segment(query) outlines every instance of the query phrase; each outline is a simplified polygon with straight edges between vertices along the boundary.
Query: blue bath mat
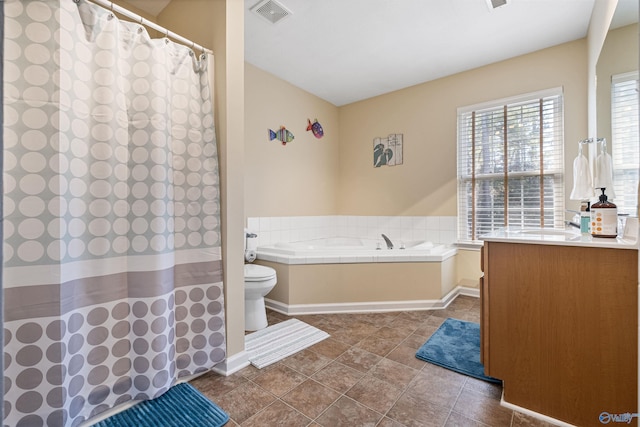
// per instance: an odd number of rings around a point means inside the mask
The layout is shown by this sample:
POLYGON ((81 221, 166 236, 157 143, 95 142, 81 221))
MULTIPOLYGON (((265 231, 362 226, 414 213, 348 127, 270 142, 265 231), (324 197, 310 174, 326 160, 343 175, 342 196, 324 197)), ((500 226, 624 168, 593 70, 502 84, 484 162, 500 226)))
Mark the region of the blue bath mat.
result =
POLYGON ((142 402, 128 409, 95 424, 94 427, 220 427, 227 423, 229 416, 221 409, 188 383, 182 383, 174 386, 158 398, 142 402))
POLYGON ((422 360, 463 374, 494 383, 501 383, 501 380, 484 375, 484 367, 480 361, 480 324, 448 318, 417 352, 416 357, 422 360))

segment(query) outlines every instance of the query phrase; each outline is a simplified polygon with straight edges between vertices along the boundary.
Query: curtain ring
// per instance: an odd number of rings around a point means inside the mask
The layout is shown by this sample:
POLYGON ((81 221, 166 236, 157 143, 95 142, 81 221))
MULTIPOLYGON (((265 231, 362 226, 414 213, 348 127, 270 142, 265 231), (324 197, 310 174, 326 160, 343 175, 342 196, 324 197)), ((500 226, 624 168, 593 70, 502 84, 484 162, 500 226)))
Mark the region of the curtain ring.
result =
POLYGON ((116 17, 113 10, 113 2, 109 2, 110 4, 110 14, 108 18, 110 20, 116 17))

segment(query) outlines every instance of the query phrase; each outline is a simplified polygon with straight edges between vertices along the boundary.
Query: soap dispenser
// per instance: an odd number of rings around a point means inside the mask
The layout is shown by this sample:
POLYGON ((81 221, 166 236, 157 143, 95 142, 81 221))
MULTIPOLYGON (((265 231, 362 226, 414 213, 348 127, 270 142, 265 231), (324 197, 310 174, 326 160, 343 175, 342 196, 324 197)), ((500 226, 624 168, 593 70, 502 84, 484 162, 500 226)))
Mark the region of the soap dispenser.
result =
POLYGON ((591 233, 593 237, 602 237, 613 238, 617 237, 617 205, 607 201, 607 197, 605 193, 605 188, 601 188, 602 193, 599 197, 599 202, 595 203, 591 206, 591 233))

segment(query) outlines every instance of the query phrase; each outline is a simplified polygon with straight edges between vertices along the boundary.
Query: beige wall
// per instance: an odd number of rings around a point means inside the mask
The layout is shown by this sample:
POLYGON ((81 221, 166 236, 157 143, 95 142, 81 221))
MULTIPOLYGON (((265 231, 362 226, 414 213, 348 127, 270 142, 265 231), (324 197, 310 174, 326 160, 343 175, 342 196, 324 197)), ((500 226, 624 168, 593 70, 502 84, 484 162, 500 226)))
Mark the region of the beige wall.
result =
POLYGON ((247 63, 245 69, 245 156, 246 161, 245 178, 245 207, 247 217, 272 216, 334 215, 337 211, 337 197, 339 173, 339 128, 337 107, 247 63), (295 139, 285 146, 278 140, 269 141, 268 128, 276 131, 283 125, 294 134, 295 139), (317 118, 324 130, 324 138, 316 139, 310 131, 306 131, 308 118, 313 122, 317 118))
POLYGON ((219 151, 221 184, 221 219, 227 338, 227 351, 229 357, 244 351, 244 283, 243 260, 244 198, 244 3, 239 1, 215 0, 193 0, 187 1, 173 0, 158 17, 157 22, 177 33, 213 50, 215 58, 215 105, 216 133, 219 151))
MULTIPOLYGON (((245 129, 246 164, 245 183, 246 216, 331 215, 456 215, 456 111, 459 107, 559 86, 565 89, 565 165, 568 172, 577 151, 577 141, 586 137, 587 131, 587 61, 586 38, 547 49, 338 108, 271 75, 250 65, 246 64, 245 99, 246 116, 245 129), (404 133, 404 164, 400 166, 372 168, 372 142, 374 137, 384 137, 391 133, 404 133), (283 124, 296 135, 296 139, 285 147, 267 138, 267 129, 283 124), (325 137, 318 141, 303 129, 307 119, 322 115, 326 118, 318 117, 325 129, 325 137)), ((568 197, 572 184, 572 178, 569 172, 565 185, 568 197)))
POLYGON ((465 249, 459 248, 456 257, 456 283, 460 286, 470 288, 479 288, 479 279, 483 274, 481 270, 481 255, 480 250, 474 249, 465 249))
POLYGON ((456 108, 478 103, 560 86, 564 87, 566 192, 567 200, 572 185, 571 164, 577 152, 577 142, 587 136, 586 39, 561 45, 349 105, 340 108, 340 170, 339 213, 347 215, 457 215, 456 108), (400 166, 373 168, 372 163, 372 138, 386 136, 391 133, 402 133, 404 137, 404 164, 400 166))
MULTIPOLYGON (((586 40, 582 39, 451 76, 346 106, 340 108, 340 174, 339 213, 346 215, 457 215, 457 108, 478 103, 555 87, 563 87, 565 114, 565 195, 567 208, 576 209, 578 203, 568 200, 572 184, 572 162, 577 153, 577 142, 587 136, 587 63, 586 40), (400 166, 373 168, 372 163, 372 142, 374 137, 384 137, 391 133, 402 133, 404 142, 404 164, 400 166)), ((480 251, 460 249, 457 258, 457 283, 463 286, 476 287, 480 276, 480 251)))
MULTIPOLYGON (((245 198, 247 216, 330 215, 389 215, 444 216, 457 214, 456 124, 458 107, 555 87, 563 87, 565 107, 565 182, 566 208, 577 209, 579 204, 568 199, 572 185, 572 162, 577 153, 577 142, 587 137, 587 41, 582 39, 341 107, 337 108, 250 65, 246 65, 246 165, 245 198), (266 139, 266 128, 285 123, 299 138, 301 126, 314 109, 325 112, 327 118, 321 119, 327 134, 316 146, 310 134, 284 147, 266 139), (385 137, 391 133, 402 133, 404 140, 404 165, 373 168, 372 143, 374 137, 385 137)), ((475 286, 480 273, 480 252, 460 250, 456 279, 466 286, 475 286)))
MULTIPOLYGON (((115 4, 124 8, 144 18, 153 22, 157 21, 155 17, 130 4, 130 3, 124 0, 110 0, 115 4)), ((147 30, 152 37, 156 37, 156 31, 152 29, 148 28, 147 30)), ((127 20, 129 18, 118 15, 119 18, 127 20)))
MULTIPOLYGON (((599 58, 596 71, 597 75, 597 136, 606 138, 609 143, 612 141, 611 136, 611 79, 612 75, 620 74, 638 70, 638 24, 634 24, 616 29, 609 32, 603 45, 599 58)), ((609 152, 611 149, 611 145, 609 145, 609 152)))

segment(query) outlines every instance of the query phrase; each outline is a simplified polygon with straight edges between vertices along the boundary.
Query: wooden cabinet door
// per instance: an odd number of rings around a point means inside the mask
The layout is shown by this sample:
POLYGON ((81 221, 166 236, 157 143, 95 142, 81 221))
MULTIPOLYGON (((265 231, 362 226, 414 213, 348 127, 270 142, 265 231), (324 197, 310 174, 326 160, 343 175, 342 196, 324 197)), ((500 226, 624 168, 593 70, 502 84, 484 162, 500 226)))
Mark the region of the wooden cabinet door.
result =
MULTIPOLYGON (((504 401, 572 424, 583 426, 600 425, 599 416, 602 412, 616 414, 637 412, 637 347, 638 319, 637 250, 484 242, 488 249, 485 254, 485 273, 482 291, 484 347, 485 373, 504 380, 504 401)), ((630 425, 638 425, 635 418, 630 425)))

